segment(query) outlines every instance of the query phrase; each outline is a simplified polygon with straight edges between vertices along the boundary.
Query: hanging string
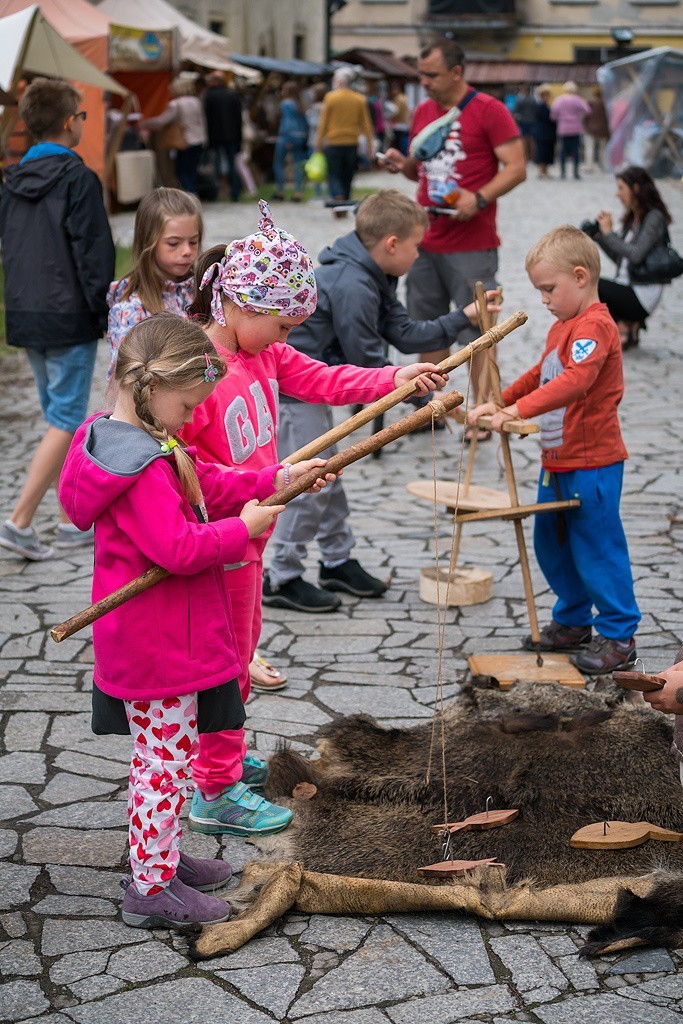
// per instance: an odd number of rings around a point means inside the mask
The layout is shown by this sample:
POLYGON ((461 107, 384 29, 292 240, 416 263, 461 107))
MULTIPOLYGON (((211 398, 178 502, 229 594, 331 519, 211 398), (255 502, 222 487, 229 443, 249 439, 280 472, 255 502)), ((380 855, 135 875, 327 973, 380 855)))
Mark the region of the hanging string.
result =
MULTIPOLYGON (((441 603, 438 512, 437 495, 437 468, 435 430, 435 421, 441 410, 445 411, 442 403, 437 400, 432 400, 431 441, 432 457, 435 561, 436 579, 437 627, 438 648, 437 689, 432 725, 425 782, 429 785, 435 740, 437 716, 440 718, 441 758, 443 796, 443 821, 448 822, 445 722, 445 708, 443 678, 443 663, 448 602, 451 580, 449 572, 446 590, 446 597, 443 609, 441 603)), ((466 422, 461 436, 458 466, 456 500, 451 539, 451 545, 455 543, 456 518, 458 514, 465 445, 466 422)), ((468 362, 468 376, 465 400, 465 411, 468 407, 471 388, 472 368, 472 357, 468 362)))

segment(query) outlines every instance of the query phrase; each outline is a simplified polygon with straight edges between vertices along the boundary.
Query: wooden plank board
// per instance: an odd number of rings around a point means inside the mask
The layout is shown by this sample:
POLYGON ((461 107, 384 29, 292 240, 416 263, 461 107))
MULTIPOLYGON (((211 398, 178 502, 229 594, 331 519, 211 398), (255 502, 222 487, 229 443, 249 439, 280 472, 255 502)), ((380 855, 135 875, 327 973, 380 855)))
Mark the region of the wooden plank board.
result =
MULTIPOLYGON (((438 504, 446 505, 450 509, 458 508, 468 511, 476 511, 484 509, 495 510, 510 508, 510 499, 507 492, 481 486, 472 485, 466 490, 455 481, 439 480, 436 484, 436 499, 438 504)), ((409 493, 419 498, 434 503, 434 480, 419 480, 408 483, 405 487, 409 493)))
POLYGON ((473 654, 468 660, 468 666, 472 674, 489 676, 498 680, 501 690, 509 689, 515 682, 524 681, 543 683, 556 682, 574 688, 585 688, 585 680, 582 674, 570 661, 566 654, 543 654, 543 666, 537 666, 536 655, 529 652, 520 652, 511 655, 501 654, 473 654))
MULTIPOLYGON (((520 436, 525 436, 539 433, 540 429, 539 424, 534 422, 520 419, 507 420, 503 425, 503 429, 505 433, 516 434, 520 436)), ((460 423, 464 423, 466 418, 465 410, 461 408, 453 410, 448 414, 450 418, 454 418, 460 423)), ((491 429, 491 416, 481 416, 478 420, 478 427, 484 429, 491 429)))
POLYGON ((465 522, 491 520, 500 518, 507 520, 517 520, 525 518, 533 514, 558 511, 580 507, 580 502, 577 498, 565 501, 548 502, 529 505, 468 512, 454 516, 454 522, 459 523, 465 522))

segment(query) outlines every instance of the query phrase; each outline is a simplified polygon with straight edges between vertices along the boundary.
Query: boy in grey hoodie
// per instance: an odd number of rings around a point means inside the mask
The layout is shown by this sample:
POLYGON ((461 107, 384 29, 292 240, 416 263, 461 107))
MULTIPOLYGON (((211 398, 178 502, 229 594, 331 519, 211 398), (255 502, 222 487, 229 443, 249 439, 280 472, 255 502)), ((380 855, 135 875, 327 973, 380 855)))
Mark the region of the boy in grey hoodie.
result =
MULTIPOLYGON (((364 200, 357 211, 356 229, 321 252, 316 273, 319 301, 315 312, 289 335, 288 343, 307 355, 332 365, 350 363, 365 367, 381 367, 387 364, 387 343, 407 354, 449 347, 460 331, 478 323, 475 303, 431 320, 413 321, 396 296, 398 278, 407 272, 416 259, 428 221, 425 209, 396 189, 386 189, 364 200)), ((381 597, 387 586, 364 570, 350 554, 355 542, 348 520, 349 509, 340 479, 319 495, 303 495, 289 503, 287 516, 279 519, 271 542, 273 553, 268 572, 264 574, 263 604, 305 612, 334 611, 342 602, 332 591, 342 591, 361 597, 381 597), (308 544, 316 538, 321 552, 319 588, 302 579, 308 544)), ((332 428, 332 414, 328 405, 310 405, 281 394, 277 445, 283 454, 296 450, 332 428)), ((499 310, 492 302, 497 292, 488 292, 490 311, 499 310)), ((334 446, 320 456, 326 459, 337 450, 334 446)))

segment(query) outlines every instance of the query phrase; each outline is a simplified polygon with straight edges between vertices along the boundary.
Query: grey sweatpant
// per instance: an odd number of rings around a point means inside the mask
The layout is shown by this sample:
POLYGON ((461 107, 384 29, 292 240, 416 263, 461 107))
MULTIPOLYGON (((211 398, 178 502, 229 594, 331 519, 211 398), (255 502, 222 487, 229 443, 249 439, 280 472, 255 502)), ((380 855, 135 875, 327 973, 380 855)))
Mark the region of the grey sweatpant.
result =
MULTIPOLYGON (((303 574, 308 545, 315 539, 318 543, 322 560, 325 564, 348 560, 355 541, 347 520, 349 509, 344 490, 339 479, 317 494, 303 494, 289 503, 285 512, 279 517, 269 546, 271 553, 269 572, 271 587, 276 588, 303 574)), ((278 451, 281 460, 333 427, 331 409, 326 405, 281 402, 278 426, 278 451)), ((321 458, 327 458, 338 451, 334 446, 319 454, 321 458)))
MULTIPOLYGON (((486 289, 496 288, 496 274, 498 267, 498 253, 496 249, 469 252, 439 253, 421 251, 418 258, 409 271, 407 277, 407 306, 410 316, 416 320, 436 318, 449 312, 452 304, 457 308, 467 305, 474 300, 474 286, 479 279, 486 289)), ((458 345, 463 347, 481 335, 478 328, 468 327, 458 333, 458 345)))

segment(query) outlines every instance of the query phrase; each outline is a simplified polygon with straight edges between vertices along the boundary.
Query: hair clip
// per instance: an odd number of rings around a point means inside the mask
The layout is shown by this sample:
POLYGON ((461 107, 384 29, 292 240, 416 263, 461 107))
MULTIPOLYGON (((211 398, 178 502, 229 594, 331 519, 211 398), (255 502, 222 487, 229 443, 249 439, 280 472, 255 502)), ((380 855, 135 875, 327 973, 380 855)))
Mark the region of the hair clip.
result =
POLYGON ((161 443, 160 447, 163 454, 169 454, 178 444, 178 440, 174 438, 170 438, 168 442, 161 443))
POLYGON ((209 354, 205 352, 206 368, 203 374, 205 383, 214 383, 218 377, 218 370, 212 363, 209 354))

